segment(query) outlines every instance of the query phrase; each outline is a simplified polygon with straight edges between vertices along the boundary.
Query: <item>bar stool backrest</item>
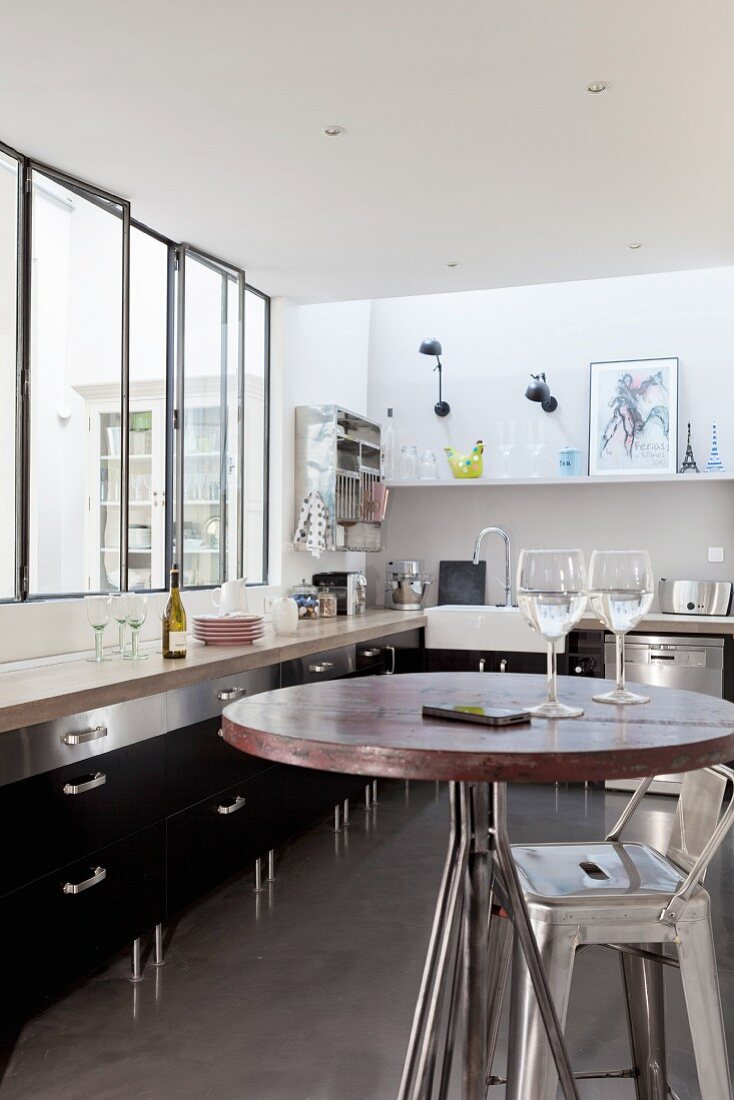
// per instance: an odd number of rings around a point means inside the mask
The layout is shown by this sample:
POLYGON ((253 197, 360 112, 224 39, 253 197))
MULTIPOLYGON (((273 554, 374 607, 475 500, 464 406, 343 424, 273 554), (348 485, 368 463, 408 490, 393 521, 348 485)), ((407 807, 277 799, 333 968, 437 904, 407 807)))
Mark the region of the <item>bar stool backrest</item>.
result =
POLYGON ((718 824, 727 780, 726 776, 719 773, 711 767, 685 773, 683 778, 675 817, 666 852, 667 857, 684 872, 689 873, 700 856, 718 824))

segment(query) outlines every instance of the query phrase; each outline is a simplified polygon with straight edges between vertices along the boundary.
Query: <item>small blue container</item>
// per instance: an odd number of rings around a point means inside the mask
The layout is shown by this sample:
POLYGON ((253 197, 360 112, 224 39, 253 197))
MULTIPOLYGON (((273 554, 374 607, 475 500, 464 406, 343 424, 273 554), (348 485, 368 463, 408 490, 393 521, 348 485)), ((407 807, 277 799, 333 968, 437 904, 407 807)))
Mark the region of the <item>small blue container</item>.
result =
POLYGON ((581 465, 581 461, 582 457, 580 449, 568 446, 561 449, 558 453, 558 468, 559 476, 566 477, 572 477, 581 476, 582 472, 581 465))

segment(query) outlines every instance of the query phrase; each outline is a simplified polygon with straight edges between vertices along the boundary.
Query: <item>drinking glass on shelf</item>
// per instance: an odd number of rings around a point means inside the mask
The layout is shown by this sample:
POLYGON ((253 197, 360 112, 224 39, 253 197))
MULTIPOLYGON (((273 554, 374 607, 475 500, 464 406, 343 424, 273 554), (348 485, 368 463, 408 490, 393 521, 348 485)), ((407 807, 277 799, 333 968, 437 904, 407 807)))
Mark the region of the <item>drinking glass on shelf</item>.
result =
POLYGON ((113 617, 118 625, 118 638, 119 654, 124 657, 125 651, 125 629, 127 624, 128 608, 128 595, 124 593, 113 595, 111 599, 113 617))
POLYGON ((499 476, 505 478, 510 477, 510 460, 512 452, 516 444, 516 425, 514 420, 499 421, 497 444, 503 459, 503 464, 501 472, 499 476))
POLYGON ((111 657, 103 655, 102 644, 104 630, 110 618, 110 594, 103 595, 93 595, 85 597, 85 603, 88 620, 95 633, 95 656, 87 658, 87 661, 99 663, 110 660, 111 657))
POLYGON ((400 478, 404 480, 416 479, 417 475, 418 458, 417 447, 412 445, 406 445, 401 448, 400 459, 400 478))
POLYGON ((587 601, 586 573, 583 552, 576 549, 563 550, 522 550, 518 564, 518 602, 521 614, 530 627, 544 637, 547 643, 547 700, 527 710, 531 715, 550 718, 577 717, 583 715, 583 709, 560 703, 557 694, 557 667, 556 642, 567 634, 582 617, 587 601))
POLYGON ((531 477, 539 477, 539 460, 546 443, 545 434, 545 423, 539 420, 533 420, 528 422, 527 427, 527 447, 532 459, 531 477))
POLYGON ((650 698, 630 691, 626 688, 624 650, 625 634, 639 623, 649 610, 653 600, 654 582, 648 551, 626 550, 594 550, 590 561, 589 594, 592 609, 607 629, 614 633, 616 644, 616 688, 610 692, 592 697, 596 702, 626 705, 648 703, 650 698))
POLYGON ((133 660, 143 660, 148 658, 148 654, 139 652, 138 641, 139 631, 146 619, 147 607, 147 597, 141 593, 128 593, 128 608, 127 621, 131 629, 131 654, 125 653, 123 658, 133 660))

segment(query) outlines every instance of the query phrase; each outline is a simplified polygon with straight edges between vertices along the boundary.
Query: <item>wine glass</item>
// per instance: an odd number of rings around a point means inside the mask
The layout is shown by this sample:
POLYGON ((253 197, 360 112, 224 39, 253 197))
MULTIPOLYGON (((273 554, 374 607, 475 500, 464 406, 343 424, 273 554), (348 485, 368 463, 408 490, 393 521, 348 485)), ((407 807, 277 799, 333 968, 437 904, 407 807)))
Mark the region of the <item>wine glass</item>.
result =
POLYGON ((590 563, 589 595, 592 609, 607 629, 614 633, 616 642, 616 688, 610 692, 592 697, 597 702, 627 705, 648 703, 651 698, 629 691, 625 686, 624 635, 636 626, 648 612, 652 603, 654 587, 653 574, 648 552, 633 550, 594 550, 590 563))
POLYGON ((87 661, 99 663, 110 660, 111 657, 103 655, 102 644, 104 630, 110 618, 110 594, 94 595, 85 597, 85 603, 88 620, 95 633, 95 655, 86 659, 87 661))
POLYGON ((128 608, 128 595, 124 593, 113 595, 111 600, 112 606, 112 615, 118 625, 118 638, 119 654, 124 657, 125 647, 125 628, 127 624, 128 608))
POLYGON ((544 422, 537 420, 528 421, 527 428, 527 447, 532 459, 531 472, 532 477, 539 477, 539 458, 545 446, 545 426, 544 422))
POLYGON ((147 597, 141 593, 128 593, 128 608, 127 621, 131 629, 131 654, 124 653, 124 658, 137 661, 148 659, 148 654, 139 652, 138 643, 138 637, 140 629, 145 621, 147 612, 147 597))
POLYGON ((586 573, 583 552, 576 549, 564 550, 522 550, 518 564, 518 603, 521 614, 530 627, 547 640, 547 698, 545 702, 527 710, 532 715, 551 718, 578 717, 583 714, 583 709, 560 703, 557 696, 557 668, 556 641, 564 637, 582 617, 587 603, 586 573))
POLYGON ((514 420, 500 421, 498 431, 498 447, 501 453, 503 460, 503 467, 500 476, 506 478, 510 476, 510 460, 511 454, 516 444, 516 425, 514 420))

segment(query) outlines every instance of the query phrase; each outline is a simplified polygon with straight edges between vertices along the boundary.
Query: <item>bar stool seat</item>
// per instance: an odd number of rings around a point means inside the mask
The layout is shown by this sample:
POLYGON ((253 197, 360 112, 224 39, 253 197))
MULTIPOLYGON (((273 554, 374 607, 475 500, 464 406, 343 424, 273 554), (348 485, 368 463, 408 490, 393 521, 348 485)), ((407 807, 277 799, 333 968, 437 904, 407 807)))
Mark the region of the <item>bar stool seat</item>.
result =
MULTIPOLYGON (((722 815, 721 809, 727 781, 734 786, 734 771, 719 765, 685 775, 666 855, 643 843, 621 843, 619 836, 641 802, 652 779, 643 781, 606 841, 511 846, 550 990, 561 1025, 565 1026, 576 951, 591 944, 613 947, 620 953, 633 1064, 626 1076, 634 1076, 637 1100, 665 1100, 674 1093, 668 1081, 665 1045, 663 972, 666 965, 680 965, 702 1100, 733 1100, 711 926, 709 895, 701 883, 707 866, 734 821, 734 797, 722 815)), ((516 944, 512 974, 507 1100, 555 1100, 558 1080, 529 975, 516 944)), ((489 1046, 488 1081, 496 1042, 502 995, 510 958, 511 922, 490 921, 489 1046)), ((497 881, 495 904, 503 901, 502 880, 497 881)))

